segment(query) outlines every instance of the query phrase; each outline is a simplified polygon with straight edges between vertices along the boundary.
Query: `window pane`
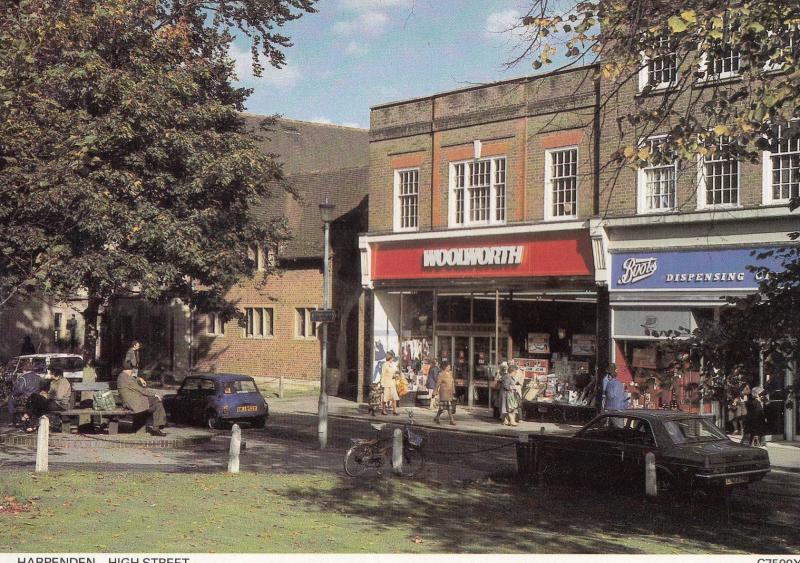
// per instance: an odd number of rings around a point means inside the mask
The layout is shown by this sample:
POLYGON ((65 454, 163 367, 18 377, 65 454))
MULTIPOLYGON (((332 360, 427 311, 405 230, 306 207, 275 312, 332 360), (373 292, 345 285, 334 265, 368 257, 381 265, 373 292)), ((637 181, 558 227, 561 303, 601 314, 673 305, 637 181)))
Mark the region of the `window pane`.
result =
POLYGON ((418 170, 408 170, 399 173, 399 192, 400 220, 400 227, 404 229, 415 228, 418 226, 418 205, 419 187, 418 170))
POLYGON ((669 38, 660 38, 657 50, 659 54, 648 61, 648 83, 652 86, 657 86, 663 84, 670 84, 676 81, 677 75, 677 55, 673 45, 669 38))
MULTIPOLYGON (((730 158, 717 152, 716 154, 704 159, 706 205, 737 205, 739 188, 738 184, 739 164, 737 159, 730 158)), ((721 140, 719 144, 720 149, 724 148, 728 140, 721 140)))
POLYGON ((470 222, 484 222, 489 220, 491 170, 490 161, 478 161, 469 164, 470 174, 469 202, 470 206, 470 222))
POLYGON ((789 137, 784 128, 779 128, 776 141, 773 145, 771 158, 772 170, 772 195, 774 201, 785 201, 800 196, 800 137, 789 137))
POLYGON ((503 158, 494 160, 495 171, 494 176, 495 208, 495 220, 499 222, 505 221, 506 217, 506 160, 503 158))
POLYGON ((465 177, 465 164, 461 163, 454 166, 455 174, 455 224, 464 224, 464 199, 465 177))
POLYGON ((551 213, 553 217, 570 216, 576 215, 577 187, 577 148, 550 152, 550 168, 552 203, 551 213))

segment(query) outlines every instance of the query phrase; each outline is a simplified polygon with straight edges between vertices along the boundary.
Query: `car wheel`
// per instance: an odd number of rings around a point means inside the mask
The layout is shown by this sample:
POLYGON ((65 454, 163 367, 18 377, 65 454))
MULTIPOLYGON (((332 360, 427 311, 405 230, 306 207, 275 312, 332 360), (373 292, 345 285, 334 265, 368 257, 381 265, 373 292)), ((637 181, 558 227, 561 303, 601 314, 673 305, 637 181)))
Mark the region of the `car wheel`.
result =
POLYGON ((252 419, 251 424, 253 428, 264 428, 266 423, 266 417, 261 416, 263 417, 257 417, 252 419))
POLYGON ((213 430, 222 428, 222 422, 215 411, 209 410, 206 414, 205 420, 208 428, 213 430))

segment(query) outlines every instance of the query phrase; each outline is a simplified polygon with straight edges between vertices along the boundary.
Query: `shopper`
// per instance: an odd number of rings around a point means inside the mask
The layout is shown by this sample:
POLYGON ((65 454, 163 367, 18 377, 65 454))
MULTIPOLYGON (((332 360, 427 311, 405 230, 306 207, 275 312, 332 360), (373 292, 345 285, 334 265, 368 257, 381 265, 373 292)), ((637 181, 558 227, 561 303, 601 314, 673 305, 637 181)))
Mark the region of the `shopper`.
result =
POLYGON ((745 404, 746 398, 743 392, 745 387, 732 386, 728 400, 728 416, 732 426, 732 433, 735 435, 741 435, 743 432, 743 425, 747 410, 745 404))
POLYGON ((741 442, 753 446, 760 446, 764 445, 764 438, 767 428, 766 419, 763 407, 762 397, 763 389, 760 387, 753 387, 746 403, 747 413, 744 420, 744 434, 741 442))
POLYGON ((609 379, 605 385, 604 398, 604 410, 608 411, 617 410, 623 410, 627 408, 627 397, 623 383, 618 380, 616 369, 610 369, 608 375, 609 379))
POLYGON ((397 405, 399 398, 397 390, 397 382, 401 374, 393 351, 386 352, 386 360, 382 368, 380 381, 383 392, 383 396, 382 415, 387 415, 387 407, 391 406, 393 415, 398 416, 397 405))
POLYGON ((429 409, 434 410, 436 407, 434 393, 437 386, 439 376, 441 371, 439 365, 439 360, 434 359, 432 364, 428 372, 426 380, 426 388, 430 397, 429 409))
POLYGON ((441 370, 434 393, 438 400, 438 409, 434 421, 439 425, 441 414, 447 410, 450 425, 455 425, 454 415, 455 409, 455 383, 451 365, 443 362, 441 370))
POLYGON ((501 417, 504 425, 517 426, 516 416, 521 400, 521 381, 516 377, 519 371, 516 365, 510 364, 507 371, 503 376, 501 381, 500 396, 500 401, 501 417))
MULTIPOLYGON (((27 405, 28 424, 26 431, 31 432, 35 429, 39 419, 43 415, 49 413, 55 413, 69 409, 72 397, 72 389, 68 380, 63 377, 63 370, 59 368, 51 368, 50 373, 51 379, 49 390, 33 394, 28 398, 27 405)), ((54 429, 60 428, 61 419, 56 413, 49 417, 54 429)))

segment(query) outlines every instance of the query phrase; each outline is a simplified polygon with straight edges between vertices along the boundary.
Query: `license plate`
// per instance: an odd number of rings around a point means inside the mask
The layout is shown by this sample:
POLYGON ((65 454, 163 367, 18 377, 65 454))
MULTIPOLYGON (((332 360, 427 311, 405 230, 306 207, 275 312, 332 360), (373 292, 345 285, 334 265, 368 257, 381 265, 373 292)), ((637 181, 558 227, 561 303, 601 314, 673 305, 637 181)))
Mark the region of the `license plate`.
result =
POLYGON ((746 476, 737 476, 733 477, 730 477, 725 479, 725 485, 733 485, 737 484, 746 483, 748 482, 748 477, 746 476))
POLYGON ((258 410, 258 407, 254 405, 248 405, 244 406, 241 406, 237 407, 237 412, 254 412, 258 410))

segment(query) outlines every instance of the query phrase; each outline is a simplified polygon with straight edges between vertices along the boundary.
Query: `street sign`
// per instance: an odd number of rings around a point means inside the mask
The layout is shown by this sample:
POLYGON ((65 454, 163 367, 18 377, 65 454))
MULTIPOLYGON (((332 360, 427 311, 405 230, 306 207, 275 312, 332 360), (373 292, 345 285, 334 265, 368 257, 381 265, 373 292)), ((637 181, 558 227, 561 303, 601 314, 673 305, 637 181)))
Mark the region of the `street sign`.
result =
POLYGON ((317 309, 311 311, 311 322, 335 322, 337 318, 336 310, 330 309, 317 309))

